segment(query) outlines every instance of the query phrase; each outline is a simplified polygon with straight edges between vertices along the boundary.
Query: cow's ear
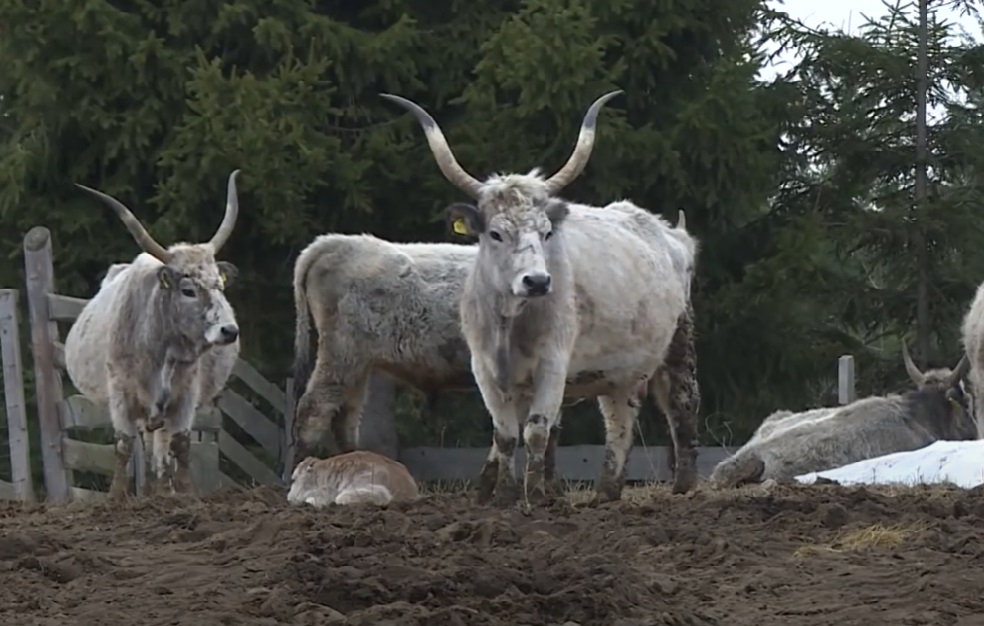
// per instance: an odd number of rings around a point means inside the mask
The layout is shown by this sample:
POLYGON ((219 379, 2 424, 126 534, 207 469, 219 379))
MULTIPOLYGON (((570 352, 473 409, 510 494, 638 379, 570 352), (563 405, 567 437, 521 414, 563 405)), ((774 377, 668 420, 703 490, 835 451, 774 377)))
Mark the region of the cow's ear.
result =
POLYGON ((475 205, 464 203, 454 203, 446 208, 446 217, 452 231, 457 235, 469 237, 477 237, 485 231, 485 221, 483 216, 475 205))
POLYGON ((218 261, 217 265, 219 272, 220 282, 223 289, 233 282, 238 277, 238 268, 232 263, 225 261, 218 261))
POLYGON ((552 198, 547 201, 544 211, 552 226, 556 227, 562 224, 569 214, 569 208, 568 203, 562 200, 552 198))
POLYGON ((166 265, 162 265, 158 271, 158 277, 160 288, 166 290, 171 289, 179 282, 180 277, 175 269, 166 265))

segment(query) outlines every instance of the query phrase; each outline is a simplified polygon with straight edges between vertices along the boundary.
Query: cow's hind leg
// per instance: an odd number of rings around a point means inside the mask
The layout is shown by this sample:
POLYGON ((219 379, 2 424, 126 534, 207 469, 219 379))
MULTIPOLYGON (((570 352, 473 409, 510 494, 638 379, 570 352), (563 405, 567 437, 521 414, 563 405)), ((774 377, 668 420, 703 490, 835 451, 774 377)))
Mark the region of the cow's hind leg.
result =
POLYGON ((600 478, 596 488, 595 503, 599 503, 619 500, 624 486, 627 460, 633 443, 634 429, 641 404, 634 387, 617 390, 612 394, 598 397, 598 404, 604 418, 606 433, 605 458, 600 478))
POLYGON ((296 453, 294 459, 295 465, 308 456, 325 458, 355 449, 356 441, 349 439, 349 432, 357 432, 369 371, 367 366, 344 370, 338 368, 328 369, 319 365, 323 361, 319 358, 318 365, 314 370, 304 393, 298 401, 294 426, 295 430, 296 453))
POLYGON ((667 420, 674 447, 673 481, 672 493, 686 493, 694 487, 697 481, 697 427, 700 399, 700 391, 697 379, 697 372, 693 318, 689 308, 680 318, 663 364, 650 381, 649 389, 667 420))
POLYGON ((358 432, 361 421, 363 409, 365 403, 369 377, 368 369, 360 376, 354 378, 352 383, 345 387, 343 401, 336 416, 332 422, 333 435, 342 453, 358 449, 358 432))

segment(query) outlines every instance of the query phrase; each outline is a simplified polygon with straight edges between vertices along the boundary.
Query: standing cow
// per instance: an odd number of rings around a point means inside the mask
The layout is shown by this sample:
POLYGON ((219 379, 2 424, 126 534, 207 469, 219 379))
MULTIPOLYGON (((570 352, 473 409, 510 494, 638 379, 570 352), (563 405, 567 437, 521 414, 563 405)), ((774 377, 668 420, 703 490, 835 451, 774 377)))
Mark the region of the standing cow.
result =
MULTIPOLYGON (((493 445, 479 481, 482 499, 494 494, 499 504, 515 501, 519 496, 512 468, 521 422, 525 419, 524 438, 528 457, 524 483, 527 502, 545 501, 545 455, 549 433, 565 395, 597 398, 606 424, 606 456, 597 491, 597 501, 619 500, 639 406, 637 389, 663 365, 679 320, 687 314, 687 289, 675 272, 670 247, 655 247, 614 210, 566 202, 555 195, 577 177, 586 165, 593 146, 597 113, 618 91, 604 95, 592 104, 582 122, 577 144, 567 163, 549 179, 535 169, 528 174, 493 175, 480 182, 459 166, 436 121, 420 106, 399 96, 383 95, 411 112, 421 125, 442 174, 478 204, 455 203, 446 210, 455 232, 478 237, 478 254, 461 292, 460 315, 463 335, 470 349, 472 370, 494 425, 493 445)), ((696 481, 694 454, 678 452, 674 491, 688 491, 696 481)), ((678 413, 670 416, 683 448, 695 440, 695 424, 678 413)))
POLYGON ((222 291, 238 275, 235 265, 214 258, 232 233, 238 213, 235 171, 229 176, 226 212, 217 231, 208 243, 177 243, 166 249, 152 238, 128 208, 107 194, 79 185, 111 206, 143 251, 130 264, 114 264, 71 328, 65 342, 66 369, 75 387, 96 403, 107 403, 116 438, 116 463, 109 498, 123 498, 127 489, 126 468, 137 434, 145 447, 148 433, 153 433, 152 455, 157 480, 167 480, 172 490, 189 490, 190 431, 197 408, 211 401, 222 390, 239 355, 239 330, 233 310, 222 291))

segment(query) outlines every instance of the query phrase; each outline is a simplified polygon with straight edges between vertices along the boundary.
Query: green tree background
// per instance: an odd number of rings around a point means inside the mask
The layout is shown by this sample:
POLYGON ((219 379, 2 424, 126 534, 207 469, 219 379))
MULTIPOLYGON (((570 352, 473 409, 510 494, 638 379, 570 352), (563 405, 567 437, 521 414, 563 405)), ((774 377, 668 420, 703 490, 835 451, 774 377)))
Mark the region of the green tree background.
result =
MULTIPOLYGON (((370 232, 393 241, 448 240, 440 212, 458 193, 439 173, 415 121, 377 96, 384 91, 419 101, 439 120, 461 163, 474 174, 558 167, 567 158, 587 103, 611 88, 626 91, 603 111, 590 167, 564 194, 572 199, 599 204, 625 197, 674 221, 680 207, 703 244, 695 287, 704 444, 740 445, 770 411, 834 403, 836 358, 848 352, 858 357, 860 395, 906 388, 898 341, 914 328, 913 228, 928 232, 932 302, 932 364, 953 365, 959 356, 958 326, 984 268, 978 245, 981 174, 981 48, 969 41, 947 39, 953 29, 935 20, 930 32, 931 102, 944 112, 931 126, 931 211, 912 221, 915 12, 899 9, 856 36, 809 29, 757 0, 471 0, 309 1, 197 0, 70 3, 0 0, 0 241, 9 261, 0 267, 0 285, 23 288, 22 237, 39 223, 52 230, 58 292, 88 298, 108 264, 132 259, 138 249, 112 213, 72 186, 76 181, 105 191, 128 203, 158 240, 168 242, 208 238, 220 221, 228 172, 240 167, 240 221, 222 256, 240 266, 240 278, 229 294, 241 320, 244 356, 272 381, 289 376, 293 311, 290 285, 294 258, 313 237, 324 232, 370 232), (767 83, 755 78, 767 58, 762 43, 797 48, 803 60, 767 83)), ((444 397, 436 414, 422 414, 422 399, 403 391, 397 416, 403 445, 487 445, 491 429, 477 396, 444 397)), ((599 443, 603 429, 593 402, 565 412, 564 443, 599 443)), ((650 406, 642 419, 645 443, 665 443, 665 429, 650 406)), ((27 392, 33 416, 33 378, 28 370, 27 392)))

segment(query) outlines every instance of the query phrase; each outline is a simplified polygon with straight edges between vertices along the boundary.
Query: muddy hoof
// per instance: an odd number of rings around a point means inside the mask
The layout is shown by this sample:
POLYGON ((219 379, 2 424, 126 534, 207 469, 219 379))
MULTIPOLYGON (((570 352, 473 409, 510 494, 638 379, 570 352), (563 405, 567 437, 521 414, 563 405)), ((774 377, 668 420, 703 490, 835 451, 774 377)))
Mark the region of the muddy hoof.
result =
POLYGON ((565 484, 559 479, 553 479, 547 481, 545 484, 546 493, 556 498, 564 498, 567 494, 567 490, 565 484))
POLYGON ((496 486, 493 500, 493 504, 498 507, 511 507, 518 503, 519 499, 519 492, 518 485, 505 485, 501 484, 496 486))
POLYGON ((695 472, 691 471, 680 471, 676 473, 672 487, 672 494, 685 494, 694 489, 697 482, 697 477, 695 472))

